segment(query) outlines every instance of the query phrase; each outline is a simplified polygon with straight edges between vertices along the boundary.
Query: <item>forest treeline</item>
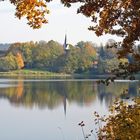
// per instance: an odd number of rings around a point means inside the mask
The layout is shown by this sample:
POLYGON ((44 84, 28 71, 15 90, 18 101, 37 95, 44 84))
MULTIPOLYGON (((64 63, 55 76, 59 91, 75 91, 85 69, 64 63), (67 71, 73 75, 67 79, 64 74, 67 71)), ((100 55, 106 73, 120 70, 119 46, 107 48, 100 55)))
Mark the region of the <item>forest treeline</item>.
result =
POLYGON ((96 45, 91 42, 85 42, 83 41, 79 42, 74 46, 69 44, 69 50, 65 50, 62 44, 59 43, 55 41, 52 40, 47 42, 43 41, 37 42, 15 43, 11 44, 7 51, 2 55, 1 53, 0 58, 0 71, 8 71, 22 69, 39 69, 53 72, 68 73, 70 74, 75 73, 85 73, 100 74, 111 73, 111 70, 117 66, 118 66, 120 62, 123 63, 127 63, 131 60, 131 56, 127 56, 129 57, 125 59, 117 59, 117 53, 118 49, 113 47, 113 48, 107 47, 114 41, 110 40, 108 41, 104 47, 101 43, 101 45, 97 47, 96 45))

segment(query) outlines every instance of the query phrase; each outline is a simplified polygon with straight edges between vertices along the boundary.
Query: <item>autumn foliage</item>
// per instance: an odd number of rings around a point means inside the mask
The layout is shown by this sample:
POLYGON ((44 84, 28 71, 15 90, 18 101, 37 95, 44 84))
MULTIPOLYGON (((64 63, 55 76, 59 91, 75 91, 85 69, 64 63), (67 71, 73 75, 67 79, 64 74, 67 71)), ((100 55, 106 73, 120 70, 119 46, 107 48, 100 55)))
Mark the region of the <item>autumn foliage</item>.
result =
POLYGON ((18 17, 20 19, 25 16, 27 18, 28 22, 27 24, 29 24, 31 28, 32 27, 34 29, 40 28, 42 25, 43 24, 48 22, 46 18, 46 14, 50 13, 49 12, 49 9, 48 11, 47 6, 43 0, 17 0, 19 1, 15 0, 11 0, 11 4, 12 2, 16 7, 16 14, 15 12, 16 17, 18 17))
POLYGON ((18 66, 19 70, 20 69, 24 67, 24 62, 21 54, 19 53, 16 54, 16 59, 18 66))
POLYGON ((96 119, 95 120, 96 124, 98 124, 100 122, 104 122, 107 124, 103 126, 105 127, 100 127, 98 133, 98 139, 101 140, 139 140, 140 138, 140 98, 136 98, 136 99, 130 102, 129 104, 124 101, 116 100, 112 106, 110 108, 111 115, 109 115, 106 119, 105 117, 101 117, 95 112, 96 119))

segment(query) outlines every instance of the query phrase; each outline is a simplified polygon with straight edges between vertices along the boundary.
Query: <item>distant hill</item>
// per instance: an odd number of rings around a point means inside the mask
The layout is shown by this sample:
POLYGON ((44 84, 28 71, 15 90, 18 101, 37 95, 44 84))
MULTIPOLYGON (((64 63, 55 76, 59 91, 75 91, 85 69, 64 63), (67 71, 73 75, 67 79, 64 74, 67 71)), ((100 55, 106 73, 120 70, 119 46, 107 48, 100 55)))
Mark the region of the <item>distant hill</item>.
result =
POLYGON ((0 49, 0 57, 1 57, 5 56, 6 52, 7 51, 1 51, 0 49))
POLYGON ((0 51, 7 51, 11 44, 6 44, 8 43, 2 44, 1 42, 0 47, 0 51))

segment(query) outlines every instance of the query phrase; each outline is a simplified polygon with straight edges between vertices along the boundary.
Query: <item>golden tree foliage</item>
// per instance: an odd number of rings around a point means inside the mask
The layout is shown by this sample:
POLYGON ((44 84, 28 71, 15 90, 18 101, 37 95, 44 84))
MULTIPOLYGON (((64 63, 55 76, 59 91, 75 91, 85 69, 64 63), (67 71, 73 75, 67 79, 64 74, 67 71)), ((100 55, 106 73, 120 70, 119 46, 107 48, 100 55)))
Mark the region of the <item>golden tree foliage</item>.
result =
POLYGON ((16 55, 16 59, 19 69, 23 68, 24 67, 24 63, 21 53, 17 53, 16 55))
POLYGON ((104 122, 106 122, 106 124, 104 127, 100 127, 98 133, 98 139, 101 140, 139 140, 140 138, 140 98, 136 98, 134 101, 129 104, 127 104, 123 101, 117 100, 117 98, 113 105, 110 109, 111 115, 106 118, 102 117, 99 116, 97 112, 95 112, 96 119, 95 120, 97 125, 99 122, 99 121, 104 122))
POLYGON ((20 20, 22 18, 20 17, 26 16, 26 17, 28 21, 27 25, 28 24, 29 24, 31 28, 32 27, 34 29, 40 28, 42 25, 43 24, 48 22, 45 16, 45 15, 49 13, 49 9, 48 11, 47 6, 43 0, 11 0, 11 4, 12 2, 16 7, 16 14, 15 12, 16 18, 17 16, 20 20))

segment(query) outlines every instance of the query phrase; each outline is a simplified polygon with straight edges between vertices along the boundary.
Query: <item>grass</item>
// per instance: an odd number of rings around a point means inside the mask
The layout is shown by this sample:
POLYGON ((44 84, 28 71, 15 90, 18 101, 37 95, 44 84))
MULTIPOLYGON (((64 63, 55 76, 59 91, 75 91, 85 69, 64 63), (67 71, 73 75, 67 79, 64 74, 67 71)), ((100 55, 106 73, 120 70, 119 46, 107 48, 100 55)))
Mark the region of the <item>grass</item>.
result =
POLYGON ((71 76, 68 74, 60 73, 56 73, 43 70, 33 69, 22 69, 24 70, 19 70, 4 72, 0 72, 0 76, 43 76, 41 77, 46 76, 61 76, 59 77, 64 76, 71 76))
MULTIPOLYGON (((77 74, 72 74, 58 73, 50 72, 45 70, 33 69, 21 69, 23 70, 19 70, 4 72, 0 72, 0 77, 15 77, 19 76, 26 77, 43 77, 41 78, 46 77, 55 77, 64 78, 69 77, 82 78, 86 78, 84 77, 88 78, 103 79, 107 78, 108 77, 112 75, 104 75, 106 74, 102 75, 90 74, 85 73, 77 74)), ((140 74, 138 74, 134 77, 136 77, 136 79, 140 79, 140 74)))

